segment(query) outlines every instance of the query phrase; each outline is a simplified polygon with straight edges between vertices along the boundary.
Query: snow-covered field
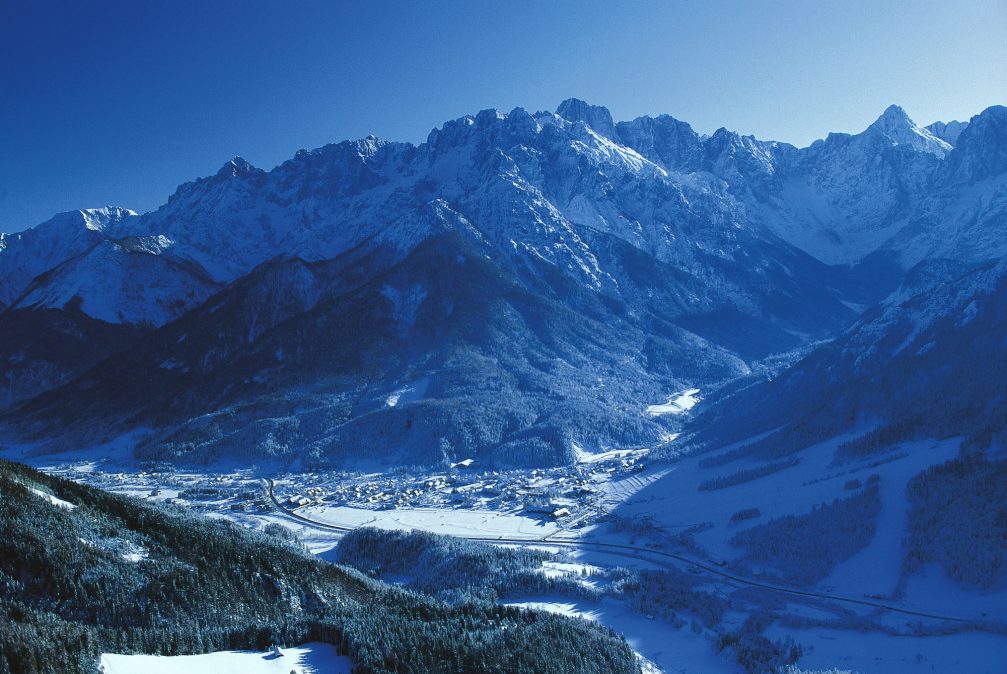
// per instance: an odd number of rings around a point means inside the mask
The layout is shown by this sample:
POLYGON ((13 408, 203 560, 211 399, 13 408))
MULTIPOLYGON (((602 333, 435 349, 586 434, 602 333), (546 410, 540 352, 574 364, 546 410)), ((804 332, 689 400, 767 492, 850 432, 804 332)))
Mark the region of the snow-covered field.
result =
POLYGON ((652 619, 630 610, 623 602, 607 599, 597 603, 574 600, 562 597, 533 597, 506 601, 506 605, 551 612, 598 622, 624 634, 635 652, 662 672, 669 674, 734 674, 739 670, 733 663, 715 653, 710 634, 695 634, 687 628, 677 629, 664 620, 652 619))
POLYGON ((649 406, 646 411, 652 416, 659 416, 667 414, 678 415, 684 414, 691 410, 700 400, 698 396, 700 389, 693 388, 675 394, 670 397, 666 403, 653 405, 649 406))
POLYGON ((298 513, 316 521, 350 527, 366 526, 407 531, 415 529, 421 529, 440 534, 466 537, 541 540, 560 532, 558 522, 524 516, 520 514, 486 510, 440 509, 436 508, 373 510, 345 507, 332 507, 318 505, 298 509, 298 513))
POLYGON ((104 654, 99 662, 102 674, 291 674, 350 674, 351 664, 349 658, 339 656, 334 646, 321 643, 310 643, 302 646, 282 649, 279 657, 272 652, 229 651, 187 656, 163 656, 104 654))
POLYGON ((774 626, 767 629, 767 635, 777 639, 787 635, 808 649, 800 661, 802 669, 813 670, 838 668, 851 670, 860 674, 900 674, 907 673, 968 674, 1003 674, 1007 665, 1007 649, 1004 636, 972 632, 940 636, 893 636, 876 632, 855 632, 819 628, 813 630, 787 629, 774 626))
MULTIPOLYGON (((905 491, 908 480, 929 466, 951 460, 958 452, 958 439, 905 443, 897 452, 865 462, 831 466, 837 446, 850 437, 842 436, 801 451, 797 464, 762 477, 721 489, 699 490, 696 486, 705 480, 728 475, 755 465, 744 459, 714 468, 702 468, 699 457, 687 457, 677 462, 661 477, 624 499, 614 512, 632 520, 649 519, 670 533, 698 525, 702 528, 693 539, 712 560, 728 561, 739 557, 742 551, 730 543, 731 537, 740 529, 786 515, 806 513, 815 506, 850 495, 846 485, 851 480, 866 482, 870 475, 878 475, 882 508, 876 524, 877 530, 869 545, 850 559, 839 563, 818 587, 829 592, 856 597, 876 596, 889 597, 896 589, 902 565, 902 539, 906 524, 905 491), (749 508, 758 508, 760 515, 751 521, 732 523, 733 514, 749 508)), ((923 583, 910 583, 909 595, 899 602, 908 608, 941 614, 958 615, 963 604, 952 597, 971 594, 959 589, 951 593, 916 591, 923 583)), ((619 488, 619 482, 611 482, 605 489, 619 488)))

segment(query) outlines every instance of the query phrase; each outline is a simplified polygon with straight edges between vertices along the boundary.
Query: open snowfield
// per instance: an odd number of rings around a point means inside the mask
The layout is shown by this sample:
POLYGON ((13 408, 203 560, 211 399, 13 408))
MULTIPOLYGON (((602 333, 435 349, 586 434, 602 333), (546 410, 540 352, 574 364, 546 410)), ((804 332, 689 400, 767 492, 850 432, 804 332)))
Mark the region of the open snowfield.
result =
MULTIPOLYGON (((865 595, 888 596, 895 590, 899 578, 903 554, 902 542, 908 528, 908 515, 905 500, 907 482, 928 466, 946 461, 957 455, 957 440, 948 442, 927 441, 906 444, 907 456, 870 470, 881 475, 881 511, 878 518, 875 536, 867 547, 851 559, 839 563, 821 584, 824 588, 836 588, 848 592, 859 590, 865 595)), ((933 567, 928 575, 936 585, 914 576, 910 581, 908 589, 900 604, 920 610, 936 610, 953 607, 955 614, 960 613, 966 616, 981 616, 976 601, 979 595, 959 589, 940 569, 933 567)), ((1007 618, 1007 603, 994 602, 995 608, 987 603, 986 608, 1002 618, 1007 618)))
POLYGON ((728 660, 716 655, 710 634, 695 634, 687 628, 679 630, 664 620, 652 619, 630 610, 624 603, 608 599, 596 603, 572 600, 564 597, 536 597, 506 601, 506 605, 558 613, 573 617, 578 617, 598 622, 624 634, 634 651, 667 674, 735 674, 739 669, 728 660))
POLYGON ((298 509, 298 514, 320 522, 349 527, 370 526, 385 529, 409 531, 415 529, 421 529, 440 534, 468 537, 541 540, 560 532, 560 526, 554 521, 528 517, 520 514, 488 510, 446 509, 431 508, 374 510, 348 507, 333 507, 318 505, 298 509))
MULTIPOLYGON (((879 475, 882 510, 877 523, 877 533, 870 544, 853 558, 838 565, 822 586, 839 593, 861 596, 872 594, 887 595, 895 589, 901 567, 901 545, 905 523, 905 488, 908 480, 927 467, 953 458, 958 452, 958 440, 908 442, 898 452, 866 462, 831 467, 836 447, 849 437, 842 436, 798 452, 799 463, 762 477, 721 489, 699 490, 698 485, 705 480, 727 476, 760 464, 746 458, 713 468, 703 468, 699 461, 716 453, 686 457, 674 463, 663 476, 634 493, 615 509, 616 514, 635 519, 649 517, 672 532, 696 525, 711 525, 695 536, 696 541, 714 560, 731 560, 742 553, 729 542, 735 532, 781 516, 808 512, 817 505, 850 495, 845 486, 849 480, 858 479, 865 483, 869 475, 879 475), (737 524, 730 523, 732 515, 747 508, 759 508, 760 517, 737 524), (874 466, 879 458, 892 459, 874 466)), ((618 483, 612 482, 606 489, 618 488, 618 483)))
POLYGON ((808 650, 799 662, 801 668, 807 670, 847 669, 862 674, 1003 674, 1007 665, 1007 651, 1004 644, 1004 637, 981 633, 966 633, 943 636, 893 636, 876 632, 866 633, 824 629, 806 630, 781 628, 774 625, 767 630, 767 636, 778 639, 788 635, 808 650))
MULTIPOLYGON (((904 603, 913 606, 927 606, 943 600, 952 604, 959 613, 970 616, 978 616, 984 618, 991 618, 1007 623, 1007 587, 994 591, 964 591, 936 564, 928 564, 923 567, 922 571, 910 577, 905 590, 904 603)), ((1007 652, 1004 660, 1007 662, 1007 652)))
POLYGON ((168 657, 164 656, 104 654, 99 662, 102 674, 288 674, 293 671, 299 674, 349 674, 351 670, 350 659, 338 655, 334 646, 321 643, 310 643, 302 646, 282 649, 283 656, 277 657, 272 652, 228 651, 197 655, 168 657))
POLYGON ((609 450, 598 452, 590 452, 574 442, 573 447, 575 456, 578 463, 583 464, 587 464, 596 463, 607 460, 622 459, 632 457, 640 457, 646 454, 648 450, 644 449, 630 450, 625 449, 617 450, 609 450))
POLYGON ((682 415, 690 411, 700 400, 699 395, 701 389, 693 388, 671 395, 665 404, 650 405, 646 410, 649 415, 654 416, 659 416, 667 414, 676 415, 682 415))

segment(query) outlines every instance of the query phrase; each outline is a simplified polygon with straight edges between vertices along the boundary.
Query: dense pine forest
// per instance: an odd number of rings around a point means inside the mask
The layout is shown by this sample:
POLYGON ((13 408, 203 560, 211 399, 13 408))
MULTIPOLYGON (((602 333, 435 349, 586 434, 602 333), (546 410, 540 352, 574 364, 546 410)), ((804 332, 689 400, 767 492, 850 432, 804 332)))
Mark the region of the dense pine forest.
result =
POLYGON ((0 672, 95 672, 101 652, 177 655, 228 649, 266 649, 271 643, 292 644, 315 640, 333 643, 352 659, 355 673, 495 672, 632 674, 639 671, 631 650, 621 636, 585 621, 482 603, 447 603, 377 582, 356 571, 318 560, 279 537, 102 491, 50 476, 16 463, 0 462, 0 672))

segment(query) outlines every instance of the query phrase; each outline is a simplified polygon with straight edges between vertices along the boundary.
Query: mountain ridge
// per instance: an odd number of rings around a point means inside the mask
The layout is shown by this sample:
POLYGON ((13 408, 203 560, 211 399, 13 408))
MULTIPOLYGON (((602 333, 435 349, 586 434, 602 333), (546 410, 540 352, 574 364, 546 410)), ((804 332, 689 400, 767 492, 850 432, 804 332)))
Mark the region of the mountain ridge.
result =
MULTIPOLYGON (((1002 176, 1007 170, 1006 109, 991 107, 959 129, 952 145, 893 105, 860 134, 833 134, 803 149, 721 129, 707 137, 668 115, 616 123, 607 109, 569 98, 554 112, 485 110, 444 123, 418 145, 367 138, 305 150, 267 172, 236 156, 213 175, 181 184, 161 208, 140 216, 123 209, 88 210, 5 240, 0 266, 19 271, 8 280, 7 316, 31 307, 84 313, 103 321, 154 329, 108 360, 41 379, 61 385, 6 416, 8 424, 49 436, 55 423, 77 418, 79 427, 127 429, 125 423, 159 424, 155 440, 202 447, 200 457, 215 456, 208 435, 188 422, 230 416, 244 432, 246 415, 274 408, 261 382, 288 371, 281 395, 307 401, 329 355, 316 348, 330 338, 319 326, 344 336, 347 322, 369 322, 381 339, 333 345, 345 365, 327 372, 339 394, 318 399, 334 420, 288 436, 285 446, 335 447, 366 427, 375 400, 420 381, 426 382, 387 415, 425 414, 436 420, 425 439, 396 437, 411 460, 437 461, 442 443, 453 461, 464 451, 521 462, 521 450, 548 462, 567 461, 574 445, 651 443, 674 429, 672 420, 642 420, 644 408, 681 387, 715 387, 751 369, 762 358, 832 337, 864 310, 890 296, 921 262, 940 258, 967 270, 1004 249, 996 222, 1007 205, 1002 176), (152 415, 135 405, 160 399, 135 388, 131 378, 179 383, 182 370, 202 372, 152 415), (616 386, 614 399, 559 375, 550 358, 605 381, 634 380, 640 387, 616 386), (406 316, 429 315, 448 325, 478 317, 497 334, 417 328, 406 316), (465 414, 443 412, 451 401, 497 410, 494 431, 484 432, 465 414), (509 402, 490 401, 477 386, 491 374, 511 386, 509 402), (464 264, 486 287, 466 289, 464 272, 451 277, 438 267, 464 264), (98 386, 91 415, 79 416, 87 386, 98 386), (600 434, 549 409, 593 419, 600 434), (514 344, 540 351, 542 363, 530 363, 514 344), (413 282, 374 285, 407 269, 413 282), (257 306, 238 301, 245 287, 256 287, 257 306), (579 411, 555 405, 556 397, 578 399, 579 411), (229 305, 228 325, 206 308, 229 305), (617 342, 616 328, 638 349, 634 355, 617 342), (197 339, 195 316, 212 328, 197 339), (290 353, 310 353, 291 370, 290 353), (459 389, 442 388, 453 376, 464 382, 459 389), (574 329, 560 338, 559 316, 574 329)), ((939 274, 917 274, 912 287, 939 281, 939 274)), ((286 421, 258 429, 274 441, 286 421)), ((345 457, 343 450, 319 449, 314 457, 345 457)))

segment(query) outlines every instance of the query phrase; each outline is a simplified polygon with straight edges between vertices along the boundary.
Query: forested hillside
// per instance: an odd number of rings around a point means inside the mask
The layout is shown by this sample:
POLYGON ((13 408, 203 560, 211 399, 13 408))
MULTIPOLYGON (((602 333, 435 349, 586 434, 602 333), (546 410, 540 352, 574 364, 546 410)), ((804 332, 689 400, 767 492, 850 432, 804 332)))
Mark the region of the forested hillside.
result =
POLYGON ((0 462, 0 673, 95 672, 101 652, 187 654, 229 649, 264 649, 273 643, 292 644, 314 640, 335 644, 354 661, 354 672, 496 672, 633 673, 639 670, 627 643, 610 631, 583 621, 485 604, 447 604, 367 579, 356 571, 323 562, 277 538, 54 478, 15 463, 0 462))

